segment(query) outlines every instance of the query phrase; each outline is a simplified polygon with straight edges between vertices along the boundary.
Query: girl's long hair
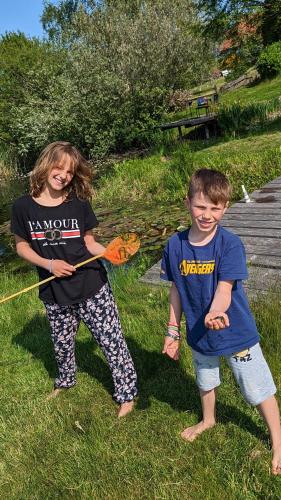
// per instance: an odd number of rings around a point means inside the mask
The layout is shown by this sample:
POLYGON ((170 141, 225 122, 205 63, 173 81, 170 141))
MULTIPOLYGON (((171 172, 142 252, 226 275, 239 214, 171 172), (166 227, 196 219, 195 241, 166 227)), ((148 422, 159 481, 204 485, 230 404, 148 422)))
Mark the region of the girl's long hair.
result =
POLYGON ((72 194, 76 194, 77 197, 82 200, 90 199, 93 193, 92 186, 92 173, 90 164, 70 142, 58 141, 48 145, 41 153, 30 176, 30 194, 35 198, 39 197, 43 189, 50 171, 53 167, 62 163, 63 156, 66 155, 71 159, 71 167, 73 170, 73 177, 70 183, 64 188, 64 192, 66 195, 66 199, 70 199, 72 194))

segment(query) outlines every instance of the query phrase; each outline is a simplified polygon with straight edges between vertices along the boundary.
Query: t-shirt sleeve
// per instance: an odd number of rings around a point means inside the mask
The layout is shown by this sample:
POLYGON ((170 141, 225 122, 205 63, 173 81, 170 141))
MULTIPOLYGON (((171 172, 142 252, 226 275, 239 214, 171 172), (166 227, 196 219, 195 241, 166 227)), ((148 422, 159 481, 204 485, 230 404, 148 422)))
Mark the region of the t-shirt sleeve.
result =
POLYGON ((170 264, 169 251, 169 243, 168 243, 165 248, 163 254, 161 264, 160 277, 162 280, 169 281, 174 281, 172 273, 170 264))
POLYGON ((234 245, 230 246, 224 253, 221 260, 219 267, 218 274, 218 281, 235 280, 243 280, 248 278, 248 273, 246 261, 246 255, 244 246, 240 240, 239 242, 234 245))
POLYGON ((24 213, 23 206, 22 208, 17 200, 13 205, 12 207, 11 216, 11 232, 16 235, 17 235, 27 241, 30 241, 30 231, 29 234, 26 227, 26 223, 24 217, 24 213))
POLYGON ((85 231, 92 229, 98 226, 98 221, 95 215, 89 202, 90 201, 86 201, 84 205, 84 209, 85 231))

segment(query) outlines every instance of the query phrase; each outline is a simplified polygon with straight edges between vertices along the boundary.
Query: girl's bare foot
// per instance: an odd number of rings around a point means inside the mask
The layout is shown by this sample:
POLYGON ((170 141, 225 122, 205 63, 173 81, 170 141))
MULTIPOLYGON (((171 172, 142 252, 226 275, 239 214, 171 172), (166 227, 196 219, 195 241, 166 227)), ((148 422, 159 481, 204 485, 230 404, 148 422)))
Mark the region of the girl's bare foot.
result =
POLYGON ((274 449, 272 449, 272 474, 275 475, 280 475, 281 473, 281 447, 274 449))
POLYGON ((201 433, 208 429, 213 427, 214 426, 216 422, 215 421, 211 422, 206 422, 202 421, 197 424, 193 426, 187 428, 181 433, 181 437, 185 440, 191 442, 195 440, 201 433))
POLYGON ((124 417, 125 416, 130 413, 133 409, 134 405, 134 401, 133 400, 121 404, 119 408, 118 414, 118 418, 124 417))
POLYGON ((51 393, 47 396, 47 400, 50 400, 56 398, 63 389, 61 388, 54 388, 51 393))

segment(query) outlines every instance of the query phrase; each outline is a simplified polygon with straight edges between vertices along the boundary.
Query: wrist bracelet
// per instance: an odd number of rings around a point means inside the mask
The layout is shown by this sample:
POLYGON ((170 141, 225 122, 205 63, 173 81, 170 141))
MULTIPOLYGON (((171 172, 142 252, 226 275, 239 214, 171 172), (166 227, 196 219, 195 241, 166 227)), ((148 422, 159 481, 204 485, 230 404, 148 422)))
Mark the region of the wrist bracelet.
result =
POLYGON ((169 337, 176 341, 180 341, 181 340, 181 336, 179 335, 176 336, 171 334, 168 332, 166 332, 165 335, 165 337, 169 337))
POLYGON ((50 259, 49 262, 48 270, 51 275, 52 273, 52 265, 53 259, 50 259))

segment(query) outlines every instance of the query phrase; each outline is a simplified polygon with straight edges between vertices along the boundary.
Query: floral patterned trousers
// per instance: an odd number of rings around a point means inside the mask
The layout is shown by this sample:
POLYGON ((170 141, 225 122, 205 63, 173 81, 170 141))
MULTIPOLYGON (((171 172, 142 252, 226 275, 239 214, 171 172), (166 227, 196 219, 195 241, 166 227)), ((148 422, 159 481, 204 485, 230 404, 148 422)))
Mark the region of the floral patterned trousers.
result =
POLYGON ((62 305, 45 303, 47 314, 51 327, 51 335, 54 346, 55 356, 58 367, 58 376, 55 381, 55 388, 68 388, 76 384, 75 376, 76 372, 75 353, 75 337, 81 320, 85 323, 105 355, 112 373, 114 388, 113 398, 120 404, 133 399, 137 393, 137 378, 133 362, 124 338, 122 331, 117 308, 110 286, 107 282, 97 294, 76 304, 63 306, 62 305))

